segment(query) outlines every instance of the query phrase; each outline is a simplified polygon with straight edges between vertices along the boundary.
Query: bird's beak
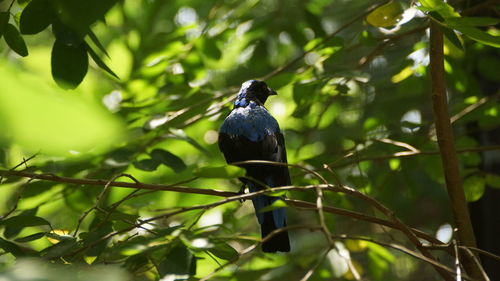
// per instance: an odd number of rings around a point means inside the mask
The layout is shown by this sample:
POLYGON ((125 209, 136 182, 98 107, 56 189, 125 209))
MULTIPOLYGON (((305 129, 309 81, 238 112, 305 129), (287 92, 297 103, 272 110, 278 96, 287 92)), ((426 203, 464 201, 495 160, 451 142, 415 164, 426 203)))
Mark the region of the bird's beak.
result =
POLYGON ((274 90, 268 87, 269 95, 277 95, 277 92, 274 90))

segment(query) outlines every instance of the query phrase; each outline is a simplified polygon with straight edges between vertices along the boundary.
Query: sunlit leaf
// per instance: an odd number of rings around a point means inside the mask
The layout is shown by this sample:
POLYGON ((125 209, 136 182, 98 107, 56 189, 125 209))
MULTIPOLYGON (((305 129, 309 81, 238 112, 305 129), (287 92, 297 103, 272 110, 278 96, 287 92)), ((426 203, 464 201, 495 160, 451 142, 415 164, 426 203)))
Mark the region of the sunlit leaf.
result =
POLYGON ((470 176, 464 180, 463 185, 464 190, 466 198, 468 202, 474 202, 478 200, 483 196, 485 189, 485 180, 483 177, 477 176, 470 176))
POLYGON ((379 7, 370 13, 366 18, 367 22, 372 25, 376 27, 388 27, 396 25, 401 19, 404 11, 401 5, 398 1, 392 1, 388 3, 379 7))
POLYGON ((274 210, 280 208, 286 207, 287 205, 283 200, 279 200, 279 199, 275 201, 272 204, 265 207, 259 210, 259 212, 266 212, 274 210))
POLYGON ((70 231, 65 229, 54 229, 47 233, 46 232, 47 239, 50 243, 55 244, 56 244, 62 241, 70 241, 74 240, 74 237, 70 235, 70 231))
POLYGON ((28 73, 20 74, 15 72, 14 68, 7 68, 3 62, 0 67, 0 75, 2 79, 0 86, 0 118, 3 132, 0 136, 1 140, 15 142, 28 151, 38 152, 42 150, 45 155, 67 155, 70 150, 78 152, 90 150, 98 151, 107 147, 120 137, 122 130, 121 123, 99 105, 74 95, 69 95, 63 91, 51 85, 39 78, 28 73))

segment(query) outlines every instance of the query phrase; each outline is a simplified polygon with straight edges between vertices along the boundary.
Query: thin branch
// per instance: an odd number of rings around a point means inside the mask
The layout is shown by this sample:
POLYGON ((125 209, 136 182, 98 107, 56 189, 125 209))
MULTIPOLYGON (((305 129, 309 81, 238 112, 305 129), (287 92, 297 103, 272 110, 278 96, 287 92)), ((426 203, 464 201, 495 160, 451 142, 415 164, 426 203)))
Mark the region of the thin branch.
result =
MULTIPOLYGON (((326 258, 328 254, 332 249, 332 246, 329 247, 317 261, 312 268, 309 269, 306 273, 300 280, 301 281, 307 281, 317 269, 326 258)), ((333 239, 330 236, 329 240, 333 239)), ((355 279, 358 280, 360 279, 355 279)))
MULTIPOLYGON (((455 275, 455 271, 452 269, 440 263, 433 259, 427 257, 423 255, 398 244, 384 242, 376 240, 370 238, 355 236, 339 235, 334 237, 335 239, 354 240, 360 240, 369 242, 377 244, 385 247, 394 249, 409 255, 420 260, 430 264, 436 268, 440 268, 443 272, 444 270, 447 274, 451 274, 455 275)), ((466 275, 462 275, 463 278, 469 280, 476 280, 466 275)), ((456 279, 450 279, 454 281, 456 279)))
MULTIPOLYGON (((239 193, 233 192, 222 191, 216 190, 209 190, 179 186, 176 184, 166 185, 158 184, 136 183, 122 182, 116 181, 109 184, 111 186, 129 188, 135 188, 159 191, 169 191, 185 193, 190 193, 226 197, 237 195, 239 193)), ((0 170, 0 172, 5 176, 13 176, 44 180, 81 185, 104 186, 108 183, 108 180, 98 179, 79 179, 59 176, 52 174, 40 174, 21 171, 16 171, 0 170)))
MULTIPOLYGON (((418 156, 429 155, 439 155, 440 151, 436 150, 434 151, 417 151, 419 152, 411 151, 402 151, 387 155, 369 156, 356 158, 343 163, 332 163, 327 165, 333 168, 337 168, 351 165, 359 162, 370 161, 377 161, 398 158, 402 158, 418 156)), ((494 145, 490 146, 485 146, 473 148, 457 149, 456 152, 459 153, 477 152, 488 151, 500 150, 500 145, 494 145)), ((353 153, 349 153, 341 159, 348 159, 354 155, 353 153)))
MULTIPOLYGON (((397 225, 390 221, 367 215, 353 211, 348 210, 335 207, 327 206, 323 206, 324 213, 325 212, 352 218, 388 227, 395 229, 399 229, 397 225)), ((430 235, 426 234, 426 233, 414 228, 410 228, 418 238, 426 240, 433 245, 437 245, 438 247, 445 246, 442 242, 430 235)), ((287 198, 283 200, 289 205, 295 207, 310 209, 316 209, 316 204, 310 202, 292 199, 287 198)))

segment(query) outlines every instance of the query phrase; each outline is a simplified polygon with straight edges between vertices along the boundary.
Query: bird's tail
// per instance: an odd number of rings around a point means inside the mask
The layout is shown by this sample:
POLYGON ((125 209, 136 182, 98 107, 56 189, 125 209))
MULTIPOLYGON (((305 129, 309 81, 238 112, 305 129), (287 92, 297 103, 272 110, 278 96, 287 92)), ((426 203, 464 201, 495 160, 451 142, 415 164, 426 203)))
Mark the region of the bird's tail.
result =
MULTIPOLYGON (((265 238, 269 234, 275 230, 286 226, 286 211, 283 207, 264 212, 261 212, 262 209, 270 205, 280 198, 278 197, 272 197, 264 195, 253 197, 252 200, 259 223, 261 226, 261 230, 262 238, 265 238)), ((282 231, 275 234, 261 245, 264 252, 274 252, 278 251, 285 252, 290 252, 290 243, 287 231, 282 231)), ((252 192, 252 187, 249 188, 252 192)))
MULTIPOLYGON (((262 243, 262 250, 265 252, 269 252, 271 253, 279 251, 284 252, 290 252, 290 245, 288 233, 287 231, 282 231, 277 233, 276 233, 270 238, 262 243)), ((272 232, 277 229, 280 229, 276 225, 274 221, 274 217, 272 212, 279 210, 269 211, 264 213, 264 219, 261 225, 261 233, 263 239, 272 232)), ((286 227, 286 221, 283 222, 283 227, 286 227)))

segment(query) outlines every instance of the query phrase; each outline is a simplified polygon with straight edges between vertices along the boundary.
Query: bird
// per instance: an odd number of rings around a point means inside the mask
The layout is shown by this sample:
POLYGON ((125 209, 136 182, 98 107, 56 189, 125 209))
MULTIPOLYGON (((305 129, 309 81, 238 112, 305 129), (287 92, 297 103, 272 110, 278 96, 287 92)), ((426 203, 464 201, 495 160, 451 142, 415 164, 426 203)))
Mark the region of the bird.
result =
MULTIPOLYGON (((264 105, 268 97, 277 93, 264 82, 257 80, 250 80, 243 83, 237 95, 233 108, 230 113, 225 119, 219 130, 218 145, 228 164, 251 160, 263 160, 287 163, 285 140, 277 121, 269 112, 264 105)), ((246 177, 239 178, 243 185, 241 193, 246 185, 250 193, 270 187, 288 186, 292 183, 287 165, 260 164, 245 164, 241 165, 246 171, 246 177)), ((252 198, 252 202, 256 213, 257 219, 261 227, 261 234, 263 238, 273 231, 285 227, 287 218, 285 208, 281 207, 262 212, 262 209, 272 204, 283 197, 260 195, 252 198)), ((262 250, 267 253, 284 252, 290 252, 290 243, 288 231, 281 231, 262 243, 262 250)))

